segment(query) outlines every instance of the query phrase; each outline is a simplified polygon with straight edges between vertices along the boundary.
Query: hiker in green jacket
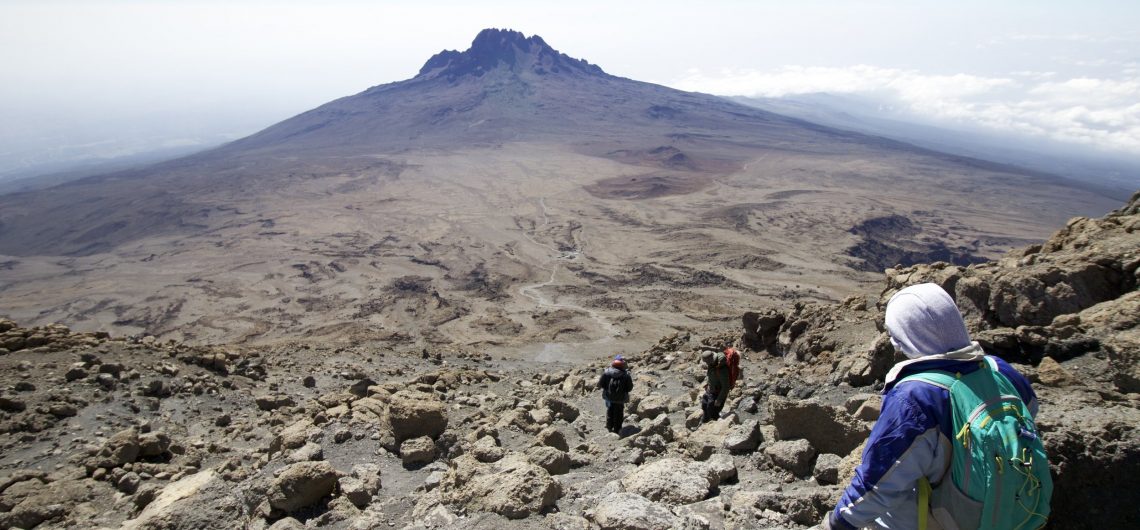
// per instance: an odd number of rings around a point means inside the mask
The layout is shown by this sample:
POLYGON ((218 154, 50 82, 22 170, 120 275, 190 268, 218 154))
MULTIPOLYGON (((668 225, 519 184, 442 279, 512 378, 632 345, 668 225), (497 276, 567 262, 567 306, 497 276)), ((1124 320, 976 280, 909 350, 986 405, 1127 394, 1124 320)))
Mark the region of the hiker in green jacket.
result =
POLYGON ((703 412, 702 423, 718 419, 726 401, 730 390, 730 372, 724 353, 705 350, 701 355, 702 361, 706 367, 706 383, 705 392, 700 399, 703 412))

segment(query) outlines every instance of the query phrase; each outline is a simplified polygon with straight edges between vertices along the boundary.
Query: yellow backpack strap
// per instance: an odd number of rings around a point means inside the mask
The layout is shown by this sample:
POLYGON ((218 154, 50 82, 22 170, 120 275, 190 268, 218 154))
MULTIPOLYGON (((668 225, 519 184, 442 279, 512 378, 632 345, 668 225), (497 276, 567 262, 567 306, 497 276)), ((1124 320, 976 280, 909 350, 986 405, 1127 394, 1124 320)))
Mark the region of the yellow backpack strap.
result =
POLYGON ((929 511, 930 500, 932 489, 929 481, 926 477, 922 477, 919 481, 918 486, 918 530, 926 530, 929 511))

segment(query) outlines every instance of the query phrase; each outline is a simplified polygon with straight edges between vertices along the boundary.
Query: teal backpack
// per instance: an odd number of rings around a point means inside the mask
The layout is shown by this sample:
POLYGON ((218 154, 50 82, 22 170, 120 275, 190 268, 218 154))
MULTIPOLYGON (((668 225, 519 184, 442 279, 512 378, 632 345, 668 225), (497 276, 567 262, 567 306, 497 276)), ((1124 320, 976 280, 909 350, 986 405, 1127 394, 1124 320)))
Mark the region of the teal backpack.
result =
POLYGON ((1052 483, 1047 456, 1032 416, 1012 383, 999 372, 996 362, 987 356, 982 368, 967 374, 930 371, 911 375, 899 381, 918 380, 949 390, 954 435, 949 477, 933 490, 925 478, 919 486, 919 529, 926 530, 927 512, 947 530, 1033 530, 1045 526, 1050 510, 1052 483))

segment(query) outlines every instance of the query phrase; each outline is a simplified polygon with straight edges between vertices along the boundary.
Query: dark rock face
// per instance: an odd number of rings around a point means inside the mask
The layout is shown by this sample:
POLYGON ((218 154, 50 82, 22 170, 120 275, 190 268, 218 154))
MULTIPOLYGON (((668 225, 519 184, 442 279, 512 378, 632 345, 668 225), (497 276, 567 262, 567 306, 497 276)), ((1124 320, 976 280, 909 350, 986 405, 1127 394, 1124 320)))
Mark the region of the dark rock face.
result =
POLYGON ((848 248, 846 254, 863 261, 854 268, 865 271, 878 272, 897 265, 908 266, 921 263, 944 262, 962 266, 987 261, 971 254, 971 249, 963 247, 950 248, 940 240, 928 240, 920 238, 921 230, 910 218, 898 214, 868 219, 851 228, 849 232, 861 237, 861 242, 848 248))
POLYGON ((1137 232, 1138 215, 1130 213, 1137 200, 1135 196, 1130 205, 1099 219, 1076 218, 1041 246, 1012 252, 999 261, 965 267, 939 263, 887 270, 887 286, 880 298, 879 307, 883 308, 891 295, 904 286, 925 282, 937 283, 955 298, 970 328, 986 346, 1010 360, 1035 363, 1045 356, 1063 360, 1101 349, 1104 335, 1136 328, 1139 323, 1133 318, 1112 318, 1111 325, 1096 324, 1115 312, 1095 307, 1100 304, 1119 305, 1121 310, 1133 304, 1126 295, 1136 290, 1138 283, 1140 236, 1137 232), (1086 310, 1098 315, 1086 324, 1083 315, 1086 310))
POLYGON ((570 75, 606 75, 600 68, 583 60, 574 59, 553 49, 538 35, 527 37, 518 31, 495 29, 485 29, 477 35, 469 49, 463 52, 445 50, 430 58, 419 71, 417 77, 430 78, 443 77, 452 82, 464 76, 480 77, 496 68, 503 67, 516 72, 527 70, 539 75, 553 74, 570 75))

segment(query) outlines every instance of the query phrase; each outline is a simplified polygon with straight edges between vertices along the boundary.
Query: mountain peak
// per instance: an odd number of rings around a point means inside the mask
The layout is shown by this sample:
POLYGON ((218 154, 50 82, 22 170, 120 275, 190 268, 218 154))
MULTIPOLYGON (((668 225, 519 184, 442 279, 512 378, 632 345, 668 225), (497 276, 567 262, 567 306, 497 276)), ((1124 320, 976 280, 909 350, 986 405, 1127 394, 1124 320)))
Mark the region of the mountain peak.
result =
POLYGON ((480 31, 466 51, 445 50, 431 57, 420 70, 417 77, 426 78, 446 77, 450 82, 465 76, 480 77, 495 69, 507 69, 515 73, 531 72, 538 75, 554 74, 575 76, 582 75, 605 75, 602 69, 583 60, 572 58, 552 48, 538 35, 527 37, 522 33, 514 30, 489 28, 480 31))

